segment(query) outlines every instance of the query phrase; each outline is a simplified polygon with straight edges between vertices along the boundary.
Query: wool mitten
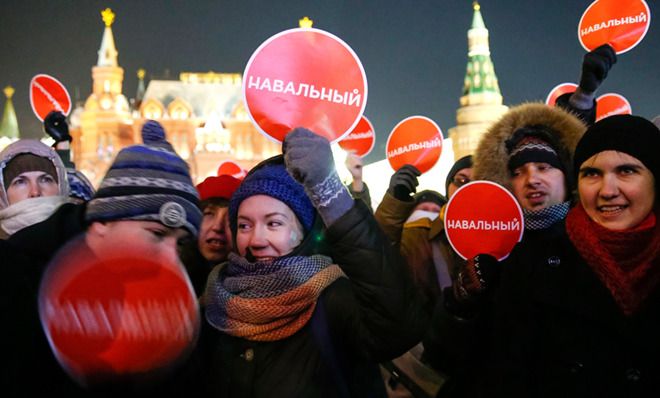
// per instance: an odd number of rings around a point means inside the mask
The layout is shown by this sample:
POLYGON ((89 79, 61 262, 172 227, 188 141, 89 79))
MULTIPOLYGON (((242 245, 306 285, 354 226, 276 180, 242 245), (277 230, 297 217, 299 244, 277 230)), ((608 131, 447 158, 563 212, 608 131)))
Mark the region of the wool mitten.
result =
POLYGON ((283 149, 284 159, 287 170, 295 180, 302 184, 310 200, 321 216, 327 228, 353 207, 353 200, 347 189, 341 181, 336 171, 330 145, 327 139, 304 128, 296 128, 287 134, 283 143, 283 149))

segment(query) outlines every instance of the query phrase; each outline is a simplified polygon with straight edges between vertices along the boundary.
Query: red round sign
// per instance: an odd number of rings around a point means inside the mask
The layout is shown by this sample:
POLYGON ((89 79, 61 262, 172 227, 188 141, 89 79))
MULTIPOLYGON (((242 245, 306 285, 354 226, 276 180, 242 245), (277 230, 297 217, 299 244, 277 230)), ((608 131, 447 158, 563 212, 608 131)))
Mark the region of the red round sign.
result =
POLYGON ((403 120, 396 125, 390 134, 386 146, 386 156, 392 168, 396 171, 404 165, 409 164, 414 165, 422 174, 433 167, 440 157, 442 149, 442 132, 439 126, 435 122, 428 118, 423 116, 412 116, 403 120))
POLYGON ((651 14, 648 6, 644 0, 595 0, 584 12, 580 20, 578 28, 578 39, 585 50, 590 51, 604 44, 610 44, 618 54, 624 53, 635 47, 645 36, 650 25, 651 14))
POLYGON ((281 143, 287 133, 295 127, 305 127, 333 142, 339 140, 352 131, 363 114, 367 99, 367 79, 361 62, 352 49, 339 38, 325 31, 309 28, 296 28, 279 33, 266 40, 253 54, 247 64, 243 77, 243 97, 250 117, 257 128, 268 137, 281 143))
POLYGON ((222 162, 219 166, 217 170, 217 176, 226 175, 239 179, 243 179, 247 173, 240 165, 235 162, 230 160, 227 160, 222 162))
POLYGON ((522 239, 524 228, 523 213, 517 201, 509 191, 497 184, 489 181, 474 181, 463 186, 454 193, 447 204, 444 223, 447 237, 453 249, 464 259, 469 259, 479 254, 489 254, 500 260, 507 257, 517 242, 522 239))
POLYGON ((45 74, 40 74, 33 77, 30 84, 30 101, 33 111, 39 120, 43 121, 46 116, 52 111, 57 110, 67 116, 71 110, 71 99, 66 89, 63 84, 53 77, 45 74))
POLYGON ((338 145, 347 152, 351 152, 360 157, 363 157, 370 153, 375 144, 375 134, 373 126, 369 120, 364 116, 362 116, 356 127, 344 138, 338 142, 338 145))
POLYGON ((626 114, 632 114, 631 106, 625 97, 614 93, 606 93, 597 98, 596 113, 596 121, 613 115, 626 114))
POLYGON ((101 381, 120 380, 126 376, 153 377, 169 371, 190 351, 196 342, 200 325, 200 317, 196 299, 186 272, 180 264, 163 262, 124 248, 111 259, 98 259, 84 243, 84 237, 66 246, 48 267, 39 291, 39 312, 43 328, 56 358, 73 379, 84 385, 101 381))
POLYGON ((577 84, 573 83, 561 83, 553 88, 549 93, 545 101, 546 105, 553 106, 556 104, 557 98, 564 94, 569 93, 573 93, 578 88, 577 84))

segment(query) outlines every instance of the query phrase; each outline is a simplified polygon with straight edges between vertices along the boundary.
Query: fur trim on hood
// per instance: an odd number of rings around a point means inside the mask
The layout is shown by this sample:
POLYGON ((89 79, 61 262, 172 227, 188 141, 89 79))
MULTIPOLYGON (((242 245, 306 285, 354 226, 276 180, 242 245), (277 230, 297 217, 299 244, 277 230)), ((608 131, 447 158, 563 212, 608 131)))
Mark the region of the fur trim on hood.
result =
POLYGON ((512 108, 490 127, 482 137, 475 153, 473 173, 474 180, 487 180, 495 182, 511 190, 510 179, 508 164, 509 157, 506 146, 506 141, 511 138, 514 132, 523 126, 542 125, 548 126, 557 133, 556 137, 561 150, 566 153, 570 158, 565 160, 571 165, 574 152, 578 142, 587 128, 585 124, 572 114, 558 107, 550 107, 541 102, 521 104, 512 108))

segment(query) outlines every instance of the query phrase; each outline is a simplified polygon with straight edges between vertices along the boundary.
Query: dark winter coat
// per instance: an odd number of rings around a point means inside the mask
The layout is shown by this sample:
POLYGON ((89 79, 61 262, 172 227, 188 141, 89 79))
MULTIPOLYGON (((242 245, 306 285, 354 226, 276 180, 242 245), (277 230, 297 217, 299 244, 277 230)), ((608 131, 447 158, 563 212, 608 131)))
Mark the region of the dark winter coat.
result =
POLYGON ((416 222, 411 225, 405 223, 415 207, 415 203, 402 201, 395 198, 390 193, 386 193, 376 211, 375 216, 379 224, 392 243, 398 246, 400 252, 406 261, 408 269, 415 283, 428 300, 434 301, 438 299, 441 293, 434 258, 434 249, 441 256, 446 266, 446 271, 449 275, 453 279, 461 259, 453 250, 445 235, 443 220, 439 217, 429 223, 421 222, 416 222))
POLYGON ((382 396, 386 393, 376 363, 399 356, 418 342, 428 325, 428 309, 414 288, 397 253, 392 248, 364 203, 357 199, 354 206, 328 229, 325 236, 334 263, 339 265, 348 278, 340 278, 327 287, 320 296, 313 317, 303 328, 288 338, 272 342, 254 342, 226 335, 208 325, 202 336, 208 363, 207 370, 211 396, 234 397, 358 397, 382 396))
MULTIPOLYGON (((425 343, 427 360, 435 367, 449 375, 450 381, 444 389, 449 396, 473 396, 481 390, 487 375, 487 363, 492 349, 493 313, 493 296, 502 288, 491 281, 490 293, 478 300, 478 305, 459 317, 447 310, 444 299, 436 307, 432 321, 431 329, 425 343)), ((550 107, 541 103, 525 103, 512 108, 484 133, 474 156, 473 179, 493 181, 511 190, 511 178, 508 166, 509 156, 506 143, 520 127, 535 125, 545 125, 551 129, 558 143, 562 161, 569 171, 572 164, 572 155, 579 140, 587 127, 573 114, 557 107, 550 107)), ((561 230, 563 224, 556 223, 548 229, 536 231, 526 230, 522 241, 516 247, 543 245, 545 237, 561 230)), ((501 264, 503 270, 508 267, 508 259, 501 264)), ((568 184, 567 194, 573 187, 568 184)))
POLYGON ((84 205, 64 204, 49 219, 19 231, 11 236, 7 241, 0 242, 0 255, 3 271, 0 288, 4 335, 1 351, 5 359, 2 372, 2 391, 9 396, 41 396, 75 388, 74 384, 60 367, 53 355, 40 323, 38 311, 38 292, 42 275, 46 266, 58 249, 70 239, 84 231, 84 205))
POLYGON ((526 245, 518 245, 507 261, 503 272, 494 314, 495 334, 491 384, 486 391, 496 396, 555 397, 617 396, 622 397, 660 396, 660 289, 656 288, 638 313, 627 318, 617 306, 609 291, 580 256, 568 238, 562 223, 553 232, 545 234, 543 239, 526 245))

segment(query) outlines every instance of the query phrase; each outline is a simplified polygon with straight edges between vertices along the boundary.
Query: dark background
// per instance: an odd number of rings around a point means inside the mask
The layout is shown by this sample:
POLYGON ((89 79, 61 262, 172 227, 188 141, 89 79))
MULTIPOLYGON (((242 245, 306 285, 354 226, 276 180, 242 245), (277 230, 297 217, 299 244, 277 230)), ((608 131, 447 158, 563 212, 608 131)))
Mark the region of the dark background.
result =
MULTIPOLYGON (((72 97, 84 101, 91 92, 91 68, 96 62, 104 26, 99 12, 109 6, 117 14, 112 28, 121 66, 125 69, 123 92, 129 99, 135 96, 138 67, 147 69, 147 78, 178 78, 179 72, 242 72, 253 51, 265 40, 276 33, 297 26, 299 18, 307 16, 314 20, 314 27, 331 32, 346 41, 360 57, 368 77, 369 91, 365 115, 373 122, 377 135, 376 146, 367 159, 367 163, 384 158, 384 147, 390 130, 403 118, 416 114, 431 117, 445 132, 456 124, 455 112, 459 105, 467 59, 467 33, 472 21, 472 0, 437 0, 301 1, 287 0, 187 1, 3 0, 0 5, 0 86, 11 85, 17 90, 13 98, 22 137, 41 137, 41 126, 30 108, 28 88, 31 78, 38 73, 52 74, 68 88, 72 97)), ((577 40, 577 24, 591 0, 522 1, 516 0, 481 0, 481 11, 490 35, 491 54, 505 104, 513 105, 526 101, 543 100, 554 86, 563 82, 578 82, 584 50, 577 40)), ((622 55, 598 93, 616 92, 628 98, 634 113, 650 119, 660 114, 660 32, 657 20, 660 5, 657 0, 647 0, 652 13, 651 26, 644 40, 632 50, 622 55)))

